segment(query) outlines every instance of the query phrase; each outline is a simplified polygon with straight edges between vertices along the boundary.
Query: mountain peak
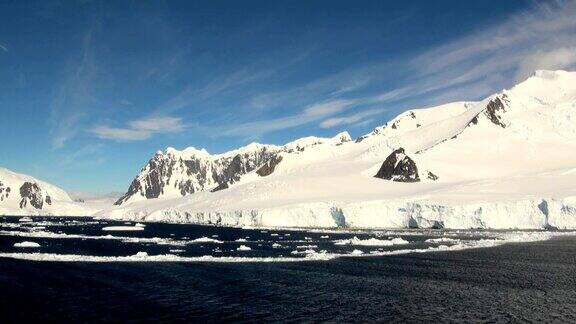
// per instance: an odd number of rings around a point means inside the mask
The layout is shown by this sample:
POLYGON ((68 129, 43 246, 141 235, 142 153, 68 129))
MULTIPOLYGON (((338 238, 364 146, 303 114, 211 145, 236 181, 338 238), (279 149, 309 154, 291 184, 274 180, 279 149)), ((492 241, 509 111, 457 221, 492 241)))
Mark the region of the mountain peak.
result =
POLYGON ((536 70, 531 76, 531 78, 552 79, 556 79, 561 76, 566 75, 572 74, 576 74, 576 72, 571 72, 563 70, 536 70))
POLYGON ((172 147, 167 147, 164 154, 179 156, 183 155, 188 156, 210 156, 210 153, 205 149, 203 148, 199 149, 191 146, 182 150, 178 150, 172 147))

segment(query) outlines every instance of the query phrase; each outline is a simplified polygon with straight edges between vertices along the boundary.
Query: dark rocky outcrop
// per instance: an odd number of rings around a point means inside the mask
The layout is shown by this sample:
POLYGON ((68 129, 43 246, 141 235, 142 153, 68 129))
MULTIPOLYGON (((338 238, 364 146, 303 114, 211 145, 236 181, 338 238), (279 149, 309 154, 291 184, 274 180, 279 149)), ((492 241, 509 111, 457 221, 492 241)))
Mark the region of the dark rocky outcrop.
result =
POLYGON ((387 180, 390 180, 400 182, 416 182, 420 181, 416 164, 413 160, 406 155, 403 148, 398 148, 389 155, 383 163, 375 177, 387 180))
POLYGON ((427 179, 435 181, 439 179, 439 177, 433 173, 429 171, 427 171, 427 179))
POLYGON ((264 177, 269 175, 273 173, 276 167, 282 160, 282 156, 277 156, 273 157, 267 162, 259 168, 256 172, 259 176, 264 177))
POLYGON ((227 189, 229 188, 229 184, 226 182, 219 184, 218 186, 210 190, 210 192, 216 192, 222 190, 227 189))
POLYGON ((240 180, 240 177, 245 174, 253 171, 260 166, 276 156, 277 153, 266 149, 251 154, 246 153, 241 155, 240 154, 236 155, 224 170, 221 174, 217 175, 218 183, 228 182, 229 183, 233 183, 240 180))
POLYGON ((195 192, 194 187, 192 180, 188 179, 189 180, 182 181, 177 184, 178 187, 181 195, 184 196, 195 192))
POLYGON ((24 182, 19 190, 21 198, 20 204, 20 208, 25 208, 29 201, 30 205, 37 209, 42 209, 44 201, 42 190, 38 184, 30 182, 24 182))
POLYGON ((507 101, 507 97, 505 94, 501 96, 503 98, 497 97, 489 101, 486 107, 482 112, 477 115, 468 123, 467 127, 470 127, 474 125, 477 125, 479 121, 479 117, 482 115, 486 117, 490 122, 503 128, 506 128, 506 126, 502 120, 502 115, 506 110, 505 102, 507 101))
POLYGON ((505 112, 505 107, 502 101, 499 97, 495 99, 490 101, 484 111, 484 113, 488 118, 491 122, 502 127, 503 128, 507 127, 506 126, 502 121, 501 117, 501 113, 505 112))
POLYGON ((241 176, 254 170, 274 156, 276 152, 264 146, 253 151, 243 153, 232 156, 223 156, 217 159, 210 156, 194 155, 187 158, 178 157, 172 154, 157 153, 146 165, 132 182, 127 191, 114 205, 120 205, 136 195, 140 195, 149 199, 160 197, 168 186, 173 186, 184 196, 207 189, 212 186, 217 185, 212 191, 225 189, 230 184, 239 181, 241 176))
MULTIPOLYGON (((225 171, 225 177, 226 181, 221 183, 216 187, 210 190, 212 192, 223 190, 229 188, 229 186, 235 182, 240 180, 241 176, 245 174, 254 170, 253 164, 248 164, 242 163, 240 156, 236 156, 232 161, 230 165, 225 171)), ((265 164, 260 164, 260 168, 255 172, 260 176, 266 176, 271 174, 282 159, 282 157, 278 155, 272 155, 265 164)))
POLYGON ((11 188, 0 181, 0 202, 3 201, 9 197, 11 190, 11 188))

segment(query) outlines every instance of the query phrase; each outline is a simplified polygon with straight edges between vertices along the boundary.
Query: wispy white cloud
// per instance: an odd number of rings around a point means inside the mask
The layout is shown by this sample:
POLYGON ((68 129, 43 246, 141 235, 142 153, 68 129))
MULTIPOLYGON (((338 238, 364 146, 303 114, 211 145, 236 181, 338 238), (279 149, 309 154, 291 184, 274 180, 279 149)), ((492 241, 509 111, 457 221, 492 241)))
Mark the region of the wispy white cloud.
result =
POLYGON ((372 109, 362 108, 362 106, 385 105, 393 103, 398 107, 412 108, 405 105, 426 106, 454 101, 477 100, 511 85, 524 78, 537 69, 568 69, 576 67, 576 1, 557 1, 544 5, 536 4, 528 10, 517 13, 498 23, 484 27, 466 36, 446 44, 440 45, 417 54, 411 58, 390 62, 373 62, 362 67, 344 71, 318 79, 305 85, 277 93, 256 97, 254 102, 260 105, 279 105, 309 93, 322 93, 331 88, 336 89, 327 95, 337 97, 347 96, 355 102, 357 114, 342 116, 333 116, 321 122, 320 127, 326 128, 349 124, 353 125, 363 122, 376 114, 372 109), (399 81, 385 83, 396 86, 379 93, 359 97, 349 96, 351 92, 383 81, 377 76, 382 74, 393 66, 404 71, 399 81))
POLYGON ((0 43, 0 50, 5 51, 3 52, 8 52, 8 48, 4 45, 0 43))
POLYGON ((354 100, 333 100, 309 105, 299 113, 285 117, 249 122, 237 125, 231 125, 222 129, 217 135, 220 136, 235 136, 237 135, 249 137, 255 137, 269 132, 292 128, 303 125, 329 117, 342 112, 356 104, 354 100))
MULTIPOLYGON (((546 5, 536 4, 528 10, 514 14, 499 22, 479 29, 466 36, 415 54, 411 57, 372 62, 361 66, 356 66, 285 88, 249 95, 248 106, 253 108, 252 114, 243 116, 247 122, 226 123, 215 136, 241 136, 256 137, 270 132, 292 128, 319 121, 319 127, 326 128, 347 125, 362 125, 372 120, 382 109, 374 109, 375 104, 387 108, 390 104, 397 109, 428 106, 452 101, 477 100, 513 84, 515 77, 522 78, 536 69, 548 69, 571 68, 576 64, 575 52, 576 44, 576 1, 557 1, 546 5), (266 114, 273 108, 297 111, 285 117, 255 119, 266 114), (351 110, 357 112, 348 116, 344 113, 351 110), (396 71, 393 78, 388 77, 390 71, 396 71), (379 84, 388 85, 389 89, 383 88, 379 84), (296 107, 307 107, 300 110, 296 107)), ((241 86, 268 79, 278 71, 271 69, 250 69, 246 68, 214 79, 202 87, 188 87, 158 108, 161 113, 170 113, 221 95, 241 86)), ((150 137, 137 128, 130 127, 118 129, 107 129, 108 133, 114 130, 121 137, 146 138, 150 137)))
POLYGON ((557 69, 562 69, 568 67, 575 66, 576 62, 576 47, 564 47, 545 51, 545 50, 536 52, 524 58, 520 65, 517 75, 517 79, 523 79, 538 69, 548 69, 552 70, 557 69))
MULTIPOLYGON (((261 86, 284 72, 290 72, 290 65, 304 59, 306 54, 278 67, 260 62, 242 68, 220 70, 208 77, 196 79, 159 105, 150 109, 154 116, 169 116, 180 110, 186 110, 188 119, 191 115, 207 124, 218 125, 208 136, 243 136, 252 137, 313 123, 325 128, 347 125, 365 125, 378 115, 377 105, 388 110, 427 106, 457 100, 476 100, 513 84, 515 78, 521 79, 536 69, 576 68, 576 1, 558 1, 543 5, 536 4, 530 9, 507 17, 494 24, 480 28, 466 36, 421 52, 392 60, 387 59, 354 66, 315 79, 292 83, 278 82, 283 87, 261 86), (211 100, 218 100, 224 97, 228 99, 213 105, 211 100)), ((122 141, 145 140, 156 134, 179 132, 189 128, 179 118, 161 123, 157 117, 127 121, 123 126, 104 124, 92 128, 90 132, 100 138, 122 141)), ((89 83, 94 67, 89 39, 84 48, 85 54, 77 69, 65 84, 57 106, 76 107, 86 106, 92 99, 89 83)), ((84 118, 86 110, 67 110, 58 114, 53 143, 60 147, 78 132, 77 122, 84 118)), ((174 71, 180 71, 190 50, 184 49, 165 63, 174 71)))
MULTIPOLYGON (((254 84, 263 83, 280 75, 307 58, 313 50, 303 50, 298 53, 292 53, 289 50, 282 64, 277 64, 277 60, 272 63, 268 62, 268 58, 259 58, 250 64, 227 72, 217 73, 203 80, 199 80, 184 87, 174 95, 169 98, 154 110, 156 114, 172 114, 177 111, 183 109, 192 109, 204 106, 208 102, 225 98, 232 98, 237 101, 236 108, 238 108, 243 97, 248 95, 253 89, 251 88, 254 84)), ((174 68, 181 68, 180 64, 173 63, 174 68)))
MULTIPOLYGON (((429 50, 415 57, 410 63, 410 68, 416 81, 413 85, 417 94, 421 94, 449 89, 456 95, 455 87, 463 90, 460 100, 469 99, 462 96, 470 93, 469 88, 479 88, 482 82, 488 92, 495 92, 524 78, 537 69, 569 69, 575 67, 574 50, 576 43, 576 2, 568 0, 551 2, 542 5, 536 4, 529 10, 518 13, 499 23, 477 31, 467 36, 429 50)), ((474 99, 488 93, 479 93, 474 99)))
POLYGON ((330 128, 338 126, 361 123, 367 120, 373 120, 369 118, 383 113, 385 111, 382 109, 368 109, 370 110, 365 110, 354 114, 345 116, 328 118, 320 123, 320 128, 330 128))
POLYGON ((151 132, 157 133, 160 132, 181 132, 184 128, 181 118, 171 117, 151 117, 143 119, 135 120, 129 122, 129 126, 133 129, 151 132))
POLYGON ((387 82, 391 87, 382 92, 355 99, 365 104, 394 104, 398 107, 412 108, 405 104, 424 106, 452 101, 477 100, 522 80, 538 69, 576 69, 576 1, 561 0, 542 4, 536 3, 529 9, 510 16, 498 23, 481 28, 466 36, 421 52, 411 58, 398 60, 394 62, 374 62, 354 71, 342 72, 339 76, 330 79, 337 80, 349 75, 359 78, 368 75, 372 85, 376 82, 382 82, 376 77, 392 67, 403 70, 399 82, 387 82))
POLYGON ((130 101, 126 99, 121 99, 120 102, 121 105, 128 106, 132 106, 134 105, 133 102, 130 101))
POLYGON ((89 30, 83 37, 80 55, 80 59, 76 58, 70 59, 70 67, 62 82, 56 86, 56 91, 51 106, 51 110, 50 117, 48 121, 50 128, 52 146, 58 149, 64 147, 67 141, 76 135, 81 129, 81 123, 88 115, 91 106, 95 104, 96 100, 94 96, 92 86, 97 70, 94 60, 93 45, 93 31, 89 30))
POLYGON ((95 144, 89 144, 84 146, 77 150, 72 152, 65 155, 58 161, 61 166, 89 166, 98 165, 104 163, 106 159, 101 155, 105 147, 103 143, 97 143, 95 144))
POLYGON ((133 120, 128 123, 127 127, 122 128, 105 125, 100 125, 92 128, 88 131, 102 139, 107 139, 121 141, 138 141, 145 140, 156 134, 160 134, 175 133, 183 131, 186 127, 182 123, 181 118, 169 117, 151 117, 143 119, 133 120))
POLYGON ((574 40, 573 32, 576 27, 576 2, 570 0, 550 2, 545 4, 536 5, 529 10, 513 15, 499 24, 494 25, 452 42, 438 47, 419 56, 415 61, 421 70, 429 73, 433 73, 462 64, 473 64, 475 60, 492 60, 518 51, 522 54, 530 53, 545 48, 553 48, 574 40))
POLYGON ((205 85, 201 86, 193 85, 188 86, 160 106, 155 112, 169 114, 184 108, 189 108, 211 98, 221 95, 227 91, 238 88, 249 83, 264 79, 272 73, 271 70, 259 70, 241 69, 230 74, 221 76, 212 80, 205 85))
POLYGON ((127 128, 118 128, 105 125, 96 126, 89 131, 94 134, 98 137, 102 139, 108 139, 122 141, 139 141, 147 139, 154 133, 149 131, 138 130, 127 128))

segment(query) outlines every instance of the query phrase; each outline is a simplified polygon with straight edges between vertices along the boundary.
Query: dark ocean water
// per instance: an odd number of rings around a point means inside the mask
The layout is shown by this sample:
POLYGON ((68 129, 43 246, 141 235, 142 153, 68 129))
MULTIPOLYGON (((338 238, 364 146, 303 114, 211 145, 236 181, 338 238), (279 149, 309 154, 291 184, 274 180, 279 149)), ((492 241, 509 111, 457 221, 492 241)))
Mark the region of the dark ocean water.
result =
MULTIPOLYGON (((0 323, 45 322, 269 322, 527 322, 576 322, 576 237, 564 236, 541 242, 504 244, 496 247, 443 252, 411 253, 400 255, 360 257, 342 257, 324 261, 280 262, 46 262, 0 257, 0 323)), ((317 246, 316 251, 324 249, 329 253, 347 255, 354 250, 370 251, 402 249, 422 250, 439 245, 425 241, 431 238, 449 237, 459 241, 485 240, 491 233, 426 231, 372 232, 324 232, 233 229, 190 225, 148 224, 142 232, 104 232, 101 227, 125 224, 96 221, 36 218, 25 224, 13 218, 0 218, 0 255, 24 256, 37 252, 50 255, 103 256, 129 256, 145 251, 149 256, 174 253, 191 257, 204 255, 255 258, 265 257, 286 258, 306 258, 301 254, 291 254, 303 245, 317 246), (334 244, 354 237, 361 240, 376 238, 385 241, 401 237, 410 243, 395 246, 359 246, 334 244), (153 242, 129 241, 98 237, 107 235, 137 238, 162 238, 153 242), (214 236, 222 243, 189 243, 196 238, 214 236), (23 241, 40 243, 40 248, 15 248, 14 244, 23 241), (250 251, 238 251, 239 244, 251 247, 250 251), (272 248, 275 242, 281 242, 282 248, 272 248), (239 238, 249 237, 246 242, 234 242, 239 238)))

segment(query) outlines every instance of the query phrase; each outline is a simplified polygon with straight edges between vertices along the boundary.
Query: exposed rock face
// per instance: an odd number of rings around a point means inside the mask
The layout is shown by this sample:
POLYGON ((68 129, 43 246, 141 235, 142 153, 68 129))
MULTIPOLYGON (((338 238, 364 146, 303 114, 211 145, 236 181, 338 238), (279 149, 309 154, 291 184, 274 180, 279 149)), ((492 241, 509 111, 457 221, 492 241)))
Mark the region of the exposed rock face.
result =
POLYGON ((241 176, 256 169, 276 154, 276 150, 266 146, 260 146, 253 150, 229 156, 214 156, 206 154, 198 154, 184 155, 169 151, 165 153, 157 153, 142 170, 138 177, 133 180, 126 194, 119 199, 115 204, 120 205, 136 195, 142 196, 148 199, 160 197, 171 190, 176 191, 182 196, 209 189, 218 190, 225 189, 230 184, 239 180, 241 176))
POLYGON ((439 179, 439 177, 433 173, 429 171, 427 171, 427 179, 435 181, 439 179))
POLYGON ((484 113, 488 118, 491 122, 504 128, 507 126, 502 122, 501 114, 505 111, 505 107, 502 101, 500 98, 496 98, 488 103, 487 107, 484 111, 484 113))
POLYGON ((506 106, 505 104, 507 100, 507 97, 504 93, 501 97, 497 97, 494 99, 490 100, 485 109, 481 113, 476 116, 469 122, 467 126, 469 127, 473 125, 477 125, 479 121, 479 117, 483 116, 487 118, 490 122, 503 128, 506 128, 506 124, 502 121, 502 116, 506 111, 506 106))
POLYGON ((383 163, 375 177, 399 182, 416 182, 420 181, 417 167, 414 161, 406 155, 403 148, 398 148, 389 155, 383 163))
POLYGON ((6 200, 9 196, 11 191, 11 188, 0 181, 0 202, 4 201, 5 198, 6 200))
POLYGON ((273 157, 269 160, 256 171, 257 174, 262 177, 267 176, 273 173, 276 167, 282 160, 282 156, 276 156, 274 157, 273 157))
POLYGON ((21 198, 20 204, 20 208, 25 208, 29 202, 31 206, 37 209, 42 209, 44 202, 44 197, 41 187, 36 183, 28 182, 24 182, 19 190, 21 198))
POLYGON ((233 183, 240 180, 241 176, 254 170, 258 167, 276 156, 277 152, 276 150, 270 150, 265 147, 263 149, 258 151, 235 155, 230 162, 226 161, 227 166, 221 174, 215 174, 218 183, 233 183))
POLYGON ((225 182, 220 184, 219 185, 211 190, 209 191, 212 192, 216 192, 221 190, 228 189, 229 187, 228 183, 225 182))
POLYGON ((216 191, 226 189, 232 184, 240 180, 243 175, 256 170, 260 176, 270 175, 281 160, 280 153, 299 154, 310 147, 322 144, 339 145, 352 141, 349 133, 343 132, 332 138, 304 137, 283 146, 265 145, 254 143, 242 148, 222 154, 212 155, 205 151, 190 148, 180 151, 170 148, 163 152, 158 152, 144 167, 139 174, 132 182, 127 191, 114 205, 120 205, 129 201, 134 200, 158 198, 162 196, 169 196, 173 197, 184 196, 200 191, 216 191))

